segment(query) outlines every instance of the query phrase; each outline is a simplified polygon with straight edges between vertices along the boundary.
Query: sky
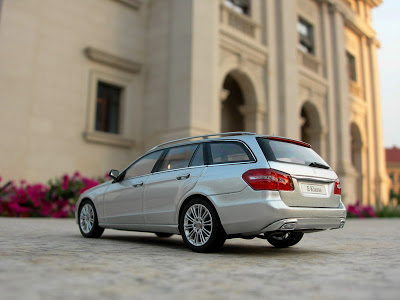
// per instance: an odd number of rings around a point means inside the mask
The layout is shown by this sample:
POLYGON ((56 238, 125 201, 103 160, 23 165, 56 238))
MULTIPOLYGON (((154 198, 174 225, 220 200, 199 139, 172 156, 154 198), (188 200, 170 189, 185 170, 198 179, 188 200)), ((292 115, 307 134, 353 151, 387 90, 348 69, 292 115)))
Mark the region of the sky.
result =
POLYGON ((373 10, 373 27, 377 34, 377 38, 381 43, 381 47, 378 51, 378 58, 380 82, 381 91, 382 113, 384 133, 384 143, 385 147, 390 147, 394 145, 400 146, 400 0, 383 0, 382 4, 373 10))

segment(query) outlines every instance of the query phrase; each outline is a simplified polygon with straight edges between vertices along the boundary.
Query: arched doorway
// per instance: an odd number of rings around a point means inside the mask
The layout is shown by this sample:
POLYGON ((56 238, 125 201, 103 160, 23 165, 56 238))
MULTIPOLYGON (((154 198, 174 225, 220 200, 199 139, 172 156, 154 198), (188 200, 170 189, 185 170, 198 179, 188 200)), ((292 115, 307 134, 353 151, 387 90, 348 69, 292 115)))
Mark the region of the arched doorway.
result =
POLYGON ((252 132, 263 133, 265 111, 265 107, 257 102, 256 91, 253 82, 247 74, 239 70, 235 69, 225 75, 220 96, 221 104, 221 119, 220 124, 222 132, 243 131, 248 131, 252 132))
POLYGON ((242 109, 245 103, 243 93, 237 81, 229 74, 225 79, 223 86, 223 93, 221 107, 221 131, 226 132, 245 131, 245 119, 243 114, 242 109))
POLYGON ((359 127, 353 122, 350 127, 351 139, 351 161, 354 168, 357 172, 356 185, 356 195, 357 199, 355 200, 363 201, 363 174, 362 169, 363 171, 362 150, 363 146, 361 133, 359 127))
POLYGON ((301 110, 301 140, 305 142, 310 144, 315 151, 321 155, 323 155, 322 150, 322 128, 319 114, 316 107, 310 102, 306 102, 303 106, 301 110))

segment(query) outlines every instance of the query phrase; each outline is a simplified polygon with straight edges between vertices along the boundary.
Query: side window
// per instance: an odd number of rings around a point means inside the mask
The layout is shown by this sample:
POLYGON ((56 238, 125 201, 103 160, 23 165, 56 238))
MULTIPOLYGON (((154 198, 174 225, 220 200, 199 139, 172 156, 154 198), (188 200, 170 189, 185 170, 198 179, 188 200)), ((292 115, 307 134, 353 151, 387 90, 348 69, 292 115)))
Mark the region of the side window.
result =
POLYGON ((162 171, 183 168, 188 167, 190 161, 195 151, 198 146, 197 144, 193 145, 192 145, 177 147, 169 149, 167 155, 166 155, 162 164, 159 171, 162 171))
POLYGON ((200 144, 199 147, 196 152, 191 162, 190 166, 200 166, 204 165, 204 155, 203 144, 200 144))
POLYGON ((134 164, 127 170, 124 178, 127 179, 133 177, 149 174, 150 174, 155 164, 160 157, 163 152, 164 151, 158 151, 147 155, 142 158, 134 164))
POLYGON ((211 142, 210 145, 212 163, 217 164, 223 163, 242 162, 251 161, 253 160, 248 151, 242 144, 234 142, 211 142))

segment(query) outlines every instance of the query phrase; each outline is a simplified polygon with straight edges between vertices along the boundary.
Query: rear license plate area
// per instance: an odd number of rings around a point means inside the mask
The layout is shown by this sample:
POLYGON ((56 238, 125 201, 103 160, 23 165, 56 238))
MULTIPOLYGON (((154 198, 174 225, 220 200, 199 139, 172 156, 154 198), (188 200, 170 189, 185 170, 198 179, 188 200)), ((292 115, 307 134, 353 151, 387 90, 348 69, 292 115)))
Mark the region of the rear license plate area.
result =
POLYGON ((300 188, 302 192, 302 193, 312 195, 327 195, 327 189, 326 185, 320 184, 301 183, 300 184, 300 188))

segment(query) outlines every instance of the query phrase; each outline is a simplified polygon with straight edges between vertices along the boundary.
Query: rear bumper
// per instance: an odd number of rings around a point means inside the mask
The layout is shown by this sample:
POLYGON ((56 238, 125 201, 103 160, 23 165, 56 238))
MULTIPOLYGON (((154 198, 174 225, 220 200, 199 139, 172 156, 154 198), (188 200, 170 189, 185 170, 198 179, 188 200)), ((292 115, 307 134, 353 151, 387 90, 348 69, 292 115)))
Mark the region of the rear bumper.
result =
POLYGON ((336 229, 343 228, 345 223, 346 218, 292 218, 290 219, 285 219, 277 221, 271 224, 262 230, 261 233, 269 232, 284 231, 294 231, 292 230, 301 231, 310 231, 319 230, 336 229))
POLYGON ((334 229, 343 227, 347 215, 346 210, 342 202, 340 202, 338 207, 334 208, 288 207, 281 199, 278 192, 271 191, 258 193, 256 199, 254 191, 249 192, 245 190, 239 193, 220 195, 214 195, 210 197, 216 208, 223 226, 227 234, 257 235, 262 233, 282 230, 282 226, 287 223, 297 223, 293 230, 303 230, 305 231, 334 229))

